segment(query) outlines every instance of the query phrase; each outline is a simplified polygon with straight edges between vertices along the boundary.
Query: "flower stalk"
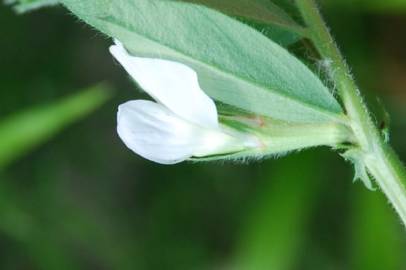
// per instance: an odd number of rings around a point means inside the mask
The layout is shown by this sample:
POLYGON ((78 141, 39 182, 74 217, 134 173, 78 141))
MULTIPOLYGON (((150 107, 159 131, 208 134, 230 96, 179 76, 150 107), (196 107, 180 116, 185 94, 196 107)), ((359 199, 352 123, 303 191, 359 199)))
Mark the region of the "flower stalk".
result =
POLYGON ((406 190, 404 186, 406 182, 406 172, 404 167, 396 154, 388 144, 384 140, 380 132, 375 125, 366 106, 363 101, 357 86, 351 74, 350 70, 332 37, 320 13, 317 5, 314 0, 295 0, 309 31, 310 38, 323 59, 328 60, 331 64, 329 73, 337 88, 347 114, 353 132, 356 139, 357 145, 361 154, 358 161, 362 163, 367 169, 368 173, 374 178, 397 212, 406 227, 406 190))

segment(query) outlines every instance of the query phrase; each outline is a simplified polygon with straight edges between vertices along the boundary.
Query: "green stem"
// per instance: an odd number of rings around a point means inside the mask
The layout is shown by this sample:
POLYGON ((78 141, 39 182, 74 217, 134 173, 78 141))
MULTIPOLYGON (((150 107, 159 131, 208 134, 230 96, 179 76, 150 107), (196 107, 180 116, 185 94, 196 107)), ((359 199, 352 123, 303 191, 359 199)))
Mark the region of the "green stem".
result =
POLYGON ((350 121, 353 132, 358 144, 359 149, 362 154, 362 161, 396 210, 406 226, 406 190, 403 185, 406 181, 406 172, 404 167, 399 159, 390 146, 385 143, 379 131, 374 124, 368 110, 363 101, 357 86, 352 76, 349 68, 340 52, 325 23, 314 0, 296 0, 297 5, 309 30, 311 39, 324 60, 330 65, 329 74, 335 83, 350 121))
POLYGON ((381 144, 381 146, 376 148, 373 153, 373 154, 365 158, 365 164, 370 172, 375 178, 377 182, 396 210, 405 226, 406 224, 406 191, 403 184, 406 178, 406 174, 403 165, 391 147, 385 144, 381 144))

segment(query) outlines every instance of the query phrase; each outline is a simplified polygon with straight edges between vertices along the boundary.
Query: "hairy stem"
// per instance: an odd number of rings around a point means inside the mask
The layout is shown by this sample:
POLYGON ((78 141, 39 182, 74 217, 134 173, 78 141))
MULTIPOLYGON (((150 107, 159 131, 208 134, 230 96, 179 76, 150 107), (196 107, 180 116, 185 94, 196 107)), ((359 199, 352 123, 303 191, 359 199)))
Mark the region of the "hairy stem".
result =
POLYGON ((351 75, 350 70, 332 37, 324 21, 314 0, 296 0, 297 5, 309 30, 310 38, 323 58, 330 63, 329 74, 335 83, 350 121, 360 151, 363 164, 368 168, 369 173, 373 176, 380 187, 394 207, 402 220, 406 227, 406 189, 403 187, 406 182, 406 171, 400 160, 390 146, 385 143, 379 131, 374 124, 368 110, 363 101, 357 86, 351 75))

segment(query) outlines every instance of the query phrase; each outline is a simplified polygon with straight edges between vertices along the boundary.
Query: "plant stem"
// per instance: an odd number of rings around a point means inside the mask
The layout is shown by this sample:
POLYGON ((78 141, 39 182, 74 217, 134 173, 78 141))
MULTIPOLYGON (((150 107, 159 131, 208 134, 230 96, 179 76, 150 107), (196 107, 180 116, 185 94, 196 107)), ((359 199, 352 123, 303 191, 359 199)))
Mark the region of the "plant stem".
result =
POLYGON ((368 172, 373 176, 380 187, 394 207, 402 220, 403 223, 406 227, 406 189, 403 187, 406 182, 406 171, 400 160, 390 146, 385 143, 379 131, 374 124, 368 110, 363 101, 357 86, 352 76, 349 68, 340 52, 325 23, 314 0, 296 0, 297 5, 309 30, 311 39, 324 60, 330 65, 329 74, 335 83, 344 106, 360 150, 363 164, 368 168, 368 172))
POLYGON ((398 213, 405 226, 406 224, 406 192, 403 184, 406 178, 406 174, 403 166, 396 154, 388 144, 382 144, 374 150, 373 154, 365 158, 365 164, 370 172, 374 177, 379 185, 398 213))

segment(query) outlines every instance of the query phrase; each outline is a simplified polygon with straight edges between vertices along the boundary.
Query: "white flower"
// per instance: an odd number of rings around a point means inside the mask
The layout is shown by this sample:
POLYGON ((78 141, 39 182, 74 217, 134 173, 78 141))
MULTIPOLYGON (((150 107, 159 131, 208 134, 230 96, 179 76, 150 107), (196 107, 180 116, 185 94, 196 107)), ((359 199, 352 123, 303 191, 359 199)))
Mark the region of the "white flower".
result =
POLYGON ((171 61, 131 56, 120 43, 116 41, 116 45, 110 47, 110 51, 130 75, 156 102, 141 100, 130 101, 119 106, 117 121, 118 121, 117 130, 120 137, 128 148, 143 157, 152 161, 163 164, 172 164, 181 162, 192 157, 201 157, 218 154, 223 154, 241 151, 256 144, 254 141, 235 131, 227 130, 219 124, 216 105, 199 87, 197 75, 192 69, 183 64, 171 61))

